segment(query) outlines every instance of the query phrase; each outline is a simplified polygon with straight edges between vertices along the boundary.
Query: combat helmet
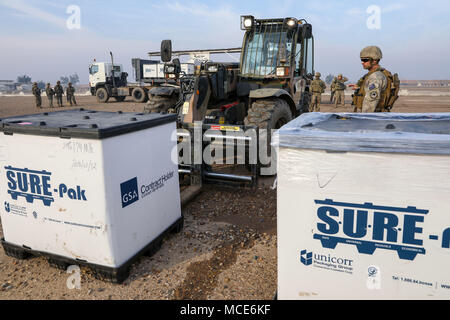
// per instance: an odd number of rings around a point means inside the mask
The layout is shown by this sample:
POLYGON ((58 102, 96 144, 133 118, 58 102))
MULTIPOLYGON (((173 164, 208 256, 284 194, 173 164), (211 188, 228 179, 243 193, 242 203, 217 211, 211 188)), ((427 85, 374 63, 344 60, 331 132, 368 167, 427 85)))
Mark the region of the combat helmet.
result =
POLYGON ((320 78, 321 77, 321 73, 320 72, 316 72, 315 75, 315 76, 320 78))
POLYGON ((374 60, 381 60, 382 58, 382 52, 380 48, 376 46, 368 46, 361 50, 360 57, 361 59, 366 58, 370 58, 374 60))

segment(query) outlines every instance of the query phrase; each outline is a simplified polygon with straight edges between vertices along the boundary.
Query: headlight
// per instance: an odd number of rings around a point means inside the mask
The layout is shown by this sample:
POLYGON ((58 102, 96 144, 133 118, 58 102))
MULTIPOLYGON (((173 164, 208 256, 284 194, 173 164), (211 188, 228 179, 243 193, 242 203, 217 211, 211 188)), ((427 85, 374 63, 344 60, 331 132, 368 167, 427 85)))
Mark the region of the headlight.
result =
POLYGON ((277 67, 276 72, 276 76, 281 77, 288 76, 289 74, 289 67, 277 67))
POLYGON ((212 65, 208 67, 208 72, 217 72, 218 70, 217 66, 216 65, 212 65))
POLYGON ((241 16, 241 29, 243 30, 247 29, 251 29, 253 27, 254 23, 254 17, 252 16, 241 16))
POLYGON ((276 71, 276 75, 279 77, 285 76, 285 68, 283 67, 277 67, 276 71))

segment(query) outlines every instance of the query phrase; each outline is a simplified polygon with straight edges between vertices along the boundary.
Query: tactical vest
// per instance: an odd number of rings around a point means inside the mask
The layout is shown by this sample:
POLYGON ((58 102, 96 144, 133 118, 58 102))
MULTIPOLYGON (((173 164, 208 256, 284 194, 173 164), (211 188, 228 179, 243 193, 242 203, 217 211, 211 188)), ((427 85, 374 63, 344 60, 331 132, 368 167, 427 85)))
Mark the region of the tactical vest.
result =
POLYGON ((311 82, 311 89, 313 93, 324 93, 324 89, 322 85, 321 87, 321 80, 316 79, 311 82))
POLYGON ((335 82, 334 89, 337 90, 345 90, 346 88, 346 86, 344 82, 342 81, 336 80, 335 82))
POLYGON ((375 72, 380 71, 386 76, 387 82, 386 89, 381 92, 381 97, 379 102, 374 112, 390 112, 395 102, 398 98, 398 94, 400 87, 400 82, 397 72, 393 75, 387 70, 383 68, 380 68, 375 70, 368 73, 357 82, 357 86, 359 87, 352 96, 352 105, 356 105, 356 108, 362 109, 363 104, 366 93, 365 90, 365 83, 368 77, 375 72))

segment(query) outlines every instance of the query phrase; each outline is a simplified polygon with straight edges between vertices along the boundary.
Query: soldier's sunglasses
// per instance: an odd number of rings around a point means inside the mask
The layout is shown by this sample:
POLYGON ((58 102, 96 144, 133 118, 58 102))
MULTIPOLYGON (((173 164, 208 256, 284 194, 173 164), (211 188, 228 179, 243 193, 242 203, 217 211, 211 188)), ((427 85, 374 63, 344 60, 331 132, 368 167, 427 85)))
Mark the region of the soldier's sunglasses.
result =
POLYGON ((364 62, 368 62, 372 59, 368 58, 362 58, 361 61, 364 62))

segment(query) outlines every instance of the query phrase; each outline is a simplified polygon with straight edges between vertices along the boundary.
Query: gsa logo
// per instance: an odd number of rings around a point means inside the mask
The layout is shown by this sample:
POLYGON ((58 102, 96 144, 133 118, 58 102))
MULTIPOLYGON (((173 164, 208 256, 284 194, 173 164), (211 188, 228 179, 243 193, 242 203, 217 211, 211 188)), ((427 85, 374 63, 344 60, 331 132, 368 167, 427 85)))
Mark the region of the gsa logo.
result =
POLYGON ((307 252, 307 250, 302 250, 300 253, 300 259, 301 263, 302 263, 306 266, 308 266, 312 264, 312 258, 313 252, 307 252))
POLYGON ((121 194, 122 208, 124 208, 129 205, 139 200, 137 177, 134 178, 125 182, 121 183, 120 187, 121 189, 121 194))
POLYGON ((7 202, 5 202, 4 205, 6 212, 9 213, 10 211, 10 204, 7 202))

